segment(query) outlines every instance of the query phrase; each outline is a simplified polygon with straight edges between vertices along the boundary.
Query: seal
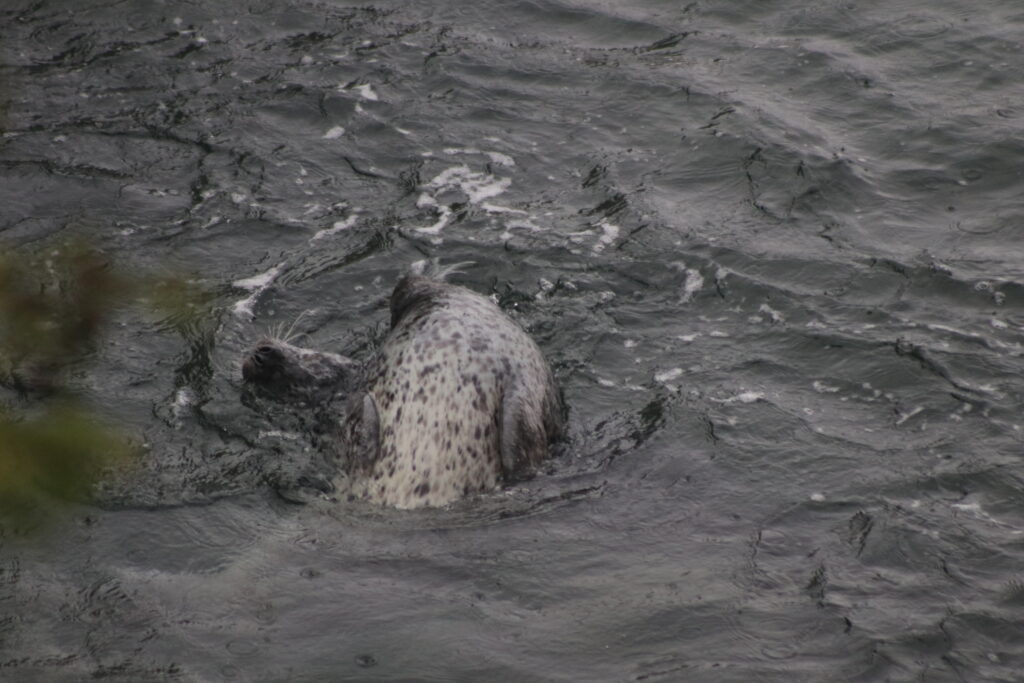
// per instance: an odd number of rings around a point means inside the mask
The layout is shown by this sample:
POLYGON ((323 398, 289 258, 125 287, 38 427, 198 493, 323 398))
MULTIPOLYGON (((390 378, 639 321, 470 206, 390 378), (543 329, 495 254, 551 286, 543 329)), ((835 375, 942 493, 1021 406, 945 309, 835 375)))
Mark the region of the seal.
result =
POLYGON ((444 281, 458 266, 441 267, 420 262, 399 280, 390 298, 391 329, 373 357, 363 366, 342 355, 309 350, 278 340, 264 339, 243 359, 242 372, 245 381, 275 392, 302 393, 317 403, 327 391, 343 398, 340 414, 335 415, 333 448, 348 479, 349 497, 401 508, 445 505, 462 497, 531 475, 545 458, 564 427, 564 406, 549 367, 536 343, 491 300, 471 290, 444 281))

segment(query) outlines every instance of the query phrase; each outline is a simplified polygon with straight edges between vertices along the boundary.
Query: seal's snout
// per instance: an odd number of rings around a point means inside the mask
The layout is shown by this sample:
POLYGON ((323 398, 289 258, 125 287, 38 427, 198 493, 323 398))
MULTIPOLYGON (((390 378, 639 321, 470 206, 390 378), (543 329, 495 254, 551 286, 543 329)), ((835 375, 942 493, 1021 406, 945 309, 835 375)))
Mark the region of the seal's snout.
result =
POLYGON ((247 381, 257 381, 269 379, 274 373, 276 368, 280 368, 284 358, 282 351, 267 343, 261 343, 254 349, 242 363, 242 371, 243 379, 247 381))

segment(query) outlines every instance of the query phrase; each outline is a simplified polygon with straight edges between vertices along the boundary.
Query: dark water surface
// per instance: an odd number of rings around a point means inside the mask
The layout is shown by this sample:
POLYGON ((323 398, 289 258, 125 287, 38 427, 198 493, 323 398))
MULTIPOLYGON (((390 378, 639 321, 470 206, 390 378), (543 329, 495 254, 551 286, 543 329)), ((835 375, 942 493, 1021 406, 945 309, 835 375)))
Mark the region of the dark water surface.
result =
POLYGON ((146 445, 138 472, 102 487, 99 506, 77 510, 65 526, 39 538, 0 538, 0 679, 7 681, 552 681, 1018 681, 1024 674, 1024 486, 1021 373, 1024 332, 1024 6, 1017 0, 703 2, 180 0, 7 0, 0 11, 2 138, 0 145, 0 240, 6 249, 36 252, 69 235, 88 235, 122 264, 195 273, 219 296, 210 318, 180 333, 173 322, 126 313, 78 381, 99 408, 146 445), (274 492, 312 458, 308 437, 242 400, 237 358, 267 329, 295 324, 307 344, 365 357, 386 326, 386 297, 405 264, 425 256, 476 263, 458 280, 499 300, 536 337, 553 364, 571 409, 570 442, 545 473, 528 483, 443 510, 397 512, 320 500, 296 506, 274 492))

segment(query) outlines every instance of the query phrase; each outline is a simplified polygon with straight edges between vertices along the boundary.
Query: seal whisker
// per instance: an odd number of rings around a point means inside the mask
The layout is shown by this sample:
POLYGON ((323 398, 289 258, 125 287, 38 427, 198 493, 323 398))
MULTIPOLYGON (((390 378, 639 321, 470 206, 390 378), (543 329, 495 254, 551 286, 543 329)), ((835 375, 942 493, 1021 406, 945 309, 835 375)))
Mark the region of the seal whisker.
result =
POLYGON ((465 274, 464 268, 475 265, 475 261, 464 261, 442 266, 438 258, 432 258, 430 259, 424 259, 414 262, 409 266, 408 271, 412 274, 443 282, 449 277, 456 274, 465 274))
POLYGON ((306 309, 301 312, 298 315, 288 328, 287 332, 285 332, 283 337, 276 337, 286 343, 291 343, 292 340, 303 335, 301 332, 293 336, 295 328, 305 315, 312 312, 314 309, 306 309))
POLYGON ((268 325, 266 329, 264 334, 264 338, 273 339, 280 339, 280 334, 283 327, 283 323, 279 322, 271 325, 268 325))

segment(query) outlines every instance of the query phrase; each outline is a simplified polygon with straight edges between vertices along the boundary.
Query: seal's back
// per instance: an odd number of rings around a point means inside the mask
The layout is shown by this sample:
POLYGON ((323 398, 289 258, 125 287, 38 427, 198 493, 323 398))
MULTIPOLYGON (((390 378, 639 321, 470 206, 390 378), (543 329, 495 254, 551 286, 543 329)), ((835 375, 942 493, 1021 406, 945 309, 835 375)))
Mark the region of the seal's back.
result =
POLYGON ((561 401, 548 366, 534 341, 489 299, 467 289, 424 274, 409 273, 397 284, 391 299, 392 328, 368 369, 365 394, 354 399, 347 431, 352 452, 348 462, 354 496, 402 508, 443 505, 471 493, 491 490, 499 484, 528 474, 548 455, 549 443, 559 435, 564 420, 561 401))

